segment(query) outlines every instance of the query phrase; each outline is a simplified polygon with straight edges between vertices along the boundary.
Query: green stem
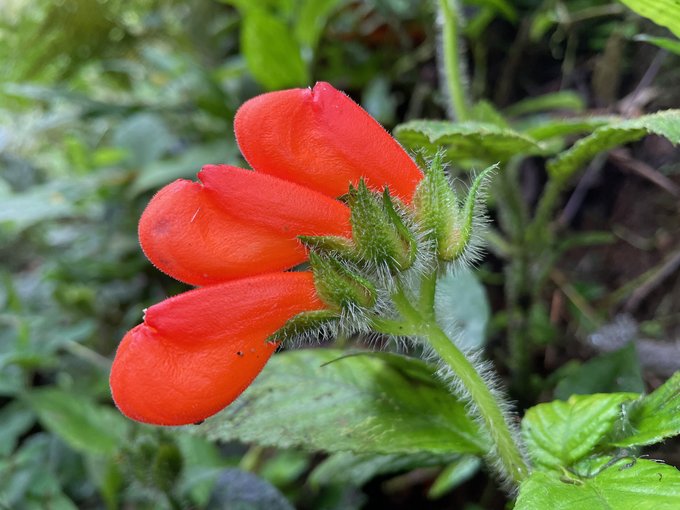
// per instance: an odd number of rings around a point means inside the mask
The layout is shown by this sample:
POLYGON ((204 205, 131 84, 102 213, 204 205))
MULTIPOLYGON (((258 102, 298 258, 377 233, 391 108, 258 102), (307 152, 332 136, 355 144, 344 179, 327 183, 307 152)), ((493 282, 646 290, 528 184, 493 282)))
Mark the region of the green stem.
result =
POLYGON ((447 364, 460 380, 469 395, 471 401, 485 424, 494 445, 504 471, 517 485, 529 474, 529 470, 517 446, 510 428, 493 394, 475 368, 465 356, 441 329, 434 319, 434 313, 428 317, 414 307, 404 290, 400 288, 392 297, 398 310, 406 322, 412 325, 420 337, 427 341, 439 356, 443 362, 447 364))
POLYGON ((469 119, 466 97, 466 90, 460 58, 459 37, 459 26, 460 20, 458 11, 454 1, 450 0, 438 0, 441 26, 442 61, 445 85, 448 93, 452 119, 463 122, 469 119))

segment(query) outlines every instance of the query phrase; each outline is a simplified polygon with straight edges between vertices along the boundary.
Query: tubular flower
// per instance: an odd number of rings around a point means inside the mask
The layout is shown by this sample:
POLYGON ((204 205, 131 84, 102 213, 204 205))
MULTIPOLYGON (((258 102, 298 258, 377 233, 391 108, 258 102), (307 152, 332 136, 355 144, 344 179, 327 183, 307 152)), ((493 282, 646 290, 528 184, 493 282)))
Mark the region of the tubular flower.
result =
POLYGON ((235 127, 238 144, 254 171, 223 165, 203 166, 197 181, 177 180, 158 191, 145 210, 139 222, 139 241, 148 259, 172 278, 202 287, 168 299, 146 310, 144 322, 126 333, 116 353, 110 379, 113 398, 120 410, 133 420, 160 425, 182 425, 201 421, 230 404, 257 376, 277 347, 265 341, 299 314, 333 310, 336 303, 323 302, 311 272, 282 272, 308 259, 308 253, 299 238, 337 239, 350 244, 353 237, 350 209, 338 199, 362 181, 374 192, 389 188, 390 193, 409 205, 424 175, 397 142, 354 101, 324 82, 311 89, 297 89, 265 94, 246 102, 236 114, 235 127))

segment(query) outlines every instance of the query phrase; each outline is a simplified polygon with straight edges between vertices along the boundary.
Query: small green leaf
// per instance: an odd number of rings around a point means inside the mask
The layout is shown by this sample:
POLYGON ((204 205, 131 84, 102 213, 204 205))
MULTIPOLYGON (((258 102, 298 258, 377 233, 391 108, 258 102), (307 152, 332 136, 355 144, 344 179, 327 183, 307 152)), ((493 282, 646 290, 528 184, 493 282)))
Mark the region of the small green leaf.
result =
POLYGON ((455 161, 463 159, 474 159, 491 163, 508 159, 518 153, 531 154, 541 154, 545 149, 541 144, 527 135, 520 133, 509 128, 504 128, 493 124, 474 122, 455 123, 446 121, 424 120, 415 120, 400 125, 395 128, 394 134, 403 144, 412 149, 424 148, 433 153, 443 146, 447 149, 449 157, 455 161))
POLYGON ((576 394, 584 394, 614 392, 631 392, 642 393, 645 389, 635 345, 633 343, 615 352, 603 354, 592 359, 572 371, 559 382, 555 390, 555 398, 562 400, 576 394))
POLYGON ((610 431, 621 414, 622 404, 636 398, 637 394, 619 393, 573 396, 567 401, 556 401, 538 405, 529 409, 522 420, 522 434, 526 442, 529 455, 535 463, 550 468, 557 468, 561 466, 569 466, 591 453, 593 449, 610 431))
POLYGON ((83 396, 52 388, 31 391, 23 397, 37 414, 42 425, 58 436, 71 447, 81 452, 99 454, 113 454, 123 442, 130 423, 115 410, 110 407, 96 404, 83 396))
POLYGON ((540 509, 561 510, 673 510, 679 509, 680 495, 680 473, 676 468, 649 460, 637 460, 623 459, 610 465, 592 477, 566 476, 551 472, 535 471, 521 484, 518 498, 515 505, 515 510, 536 510, 540 509))
POLYGON ((676 372, 669 380, 650 394, 634 404, 630 410, 630 423, 634 429, 634 433, 612 444, 617 446, 650 445, 680 434, 680 372, 676 372))
POLYGON ((280 89, 295 86, 308 85, 310 80, 307 68, 302 58, 300 46, 294 38, 291 29, 278 18, 259 8, 248 9, 244 13, 241 32, 241 43, 242 51, 249 69, 257 81, 269 90, 280 89))
POLYGON ((619 0, 625 5, 638 14, 651 20, 658 25, 668 28, 675 36, 680 37, 680 3, 676 0, 619 0))
POLYGON ((581 168, 597 154, 606 151, 623 144, 637 140, 649 134, 655 134, 666 137, 674 144, 680 144, 680 110, 667 110, 634 119, 615 121, 608 125, 598 128, 590 135, 578 141, 570 149, 547 162, 547 169, 553 177, 565 179, 581 168))
POLYGON ((632 38, 636 41, 647 42, 661 48, 671 52, 677 55, 680 55, 680 40, 662 37, 658 37, 652 36, 645 34, 638 34, 632 38))
POLYGON ((331 452, 348 451, 367 454, 446 453, 480 453, 486 451, 488 442, 477 426, 465 413, 465 406, 449 393, 445 385, 435 378, 432 367, 419 360, 393 355, 358 355, 346 357, 344 351, 327 349, 312 349, 281 353, 273 357, 261 374, 237 401, 220 414, 192 430, 218 440, 238 440, 283 448, 301 448, 331 452))

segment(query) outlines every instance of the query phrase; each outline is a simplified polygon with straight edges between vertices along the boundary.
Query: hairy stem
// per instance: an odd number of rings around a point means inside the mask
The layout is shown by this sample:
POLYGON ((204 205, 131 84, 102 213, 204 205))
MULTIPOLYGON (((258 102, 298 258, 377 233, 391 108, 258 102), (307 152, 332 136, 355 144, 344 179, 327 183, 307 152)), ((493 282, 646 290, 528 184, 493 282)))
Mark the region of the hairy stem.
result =
POLYGON ((443 361, 458 377, 469 396, 471 403, 483 421, 495 447, 495 452, 498 456, 504 472, 514 483, 518 484, 529 474, 529 470, 521 454, 514 437, 496 398, 474 366, 456 346, 435 321, 433 309, 430 314, 425 314, 412 305, 410 299, 402 288, 393 295, 394 303, 405 321, 412 326, 417 335, 429 344, 443 361))
POLYGON ((459 45, 459 27, 460 19, 458 10, 454 0, 438 0, 441 31, 441 36, 442 68, 446 90, 449 97, 450 109, 450 115, 452 119, 461 122, 469 119, 466 97, 466 91, 464 75, 460 58, 461 53, 459 45))

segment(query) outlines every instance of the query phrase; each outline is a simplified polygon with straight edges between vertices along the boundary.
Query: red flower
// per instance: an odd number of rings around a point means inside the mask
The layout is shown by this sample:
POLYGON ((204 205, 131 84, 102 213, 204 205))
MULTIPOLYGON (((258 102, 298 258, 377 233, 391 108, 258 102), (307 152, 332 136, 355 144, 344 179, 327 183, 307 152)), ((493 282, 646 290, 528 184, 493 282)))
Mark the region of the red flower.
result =
POLYGON ((203 420, 227 406, 252 382, 277 347, 264 341, 298 313, 326 308, 316 293, 311 272, 279 273, 306 260, 307 255, 297 235, 329 235, 351 237, 349 209, 336 199, 362 178, 376 191, 388 185, 391 193, 409 204, 423 175, 403 149, 379 124, 349 98, 324 82, 311 89, 297 89, 265 94, 245 103, 234 118, 237 141, 254 172, 224 165, 206 166, 198 175, 200 182, 179 180, 166 186, 152 199, 140 219, 139 236, 144 253, 160 269, 179 280, 204 287, 173 297, 147 309, 144 322, 128 332, 118 348, 110 379, 113 398, 121 411, 134 420, 161 425, 183 425, 203 420))

